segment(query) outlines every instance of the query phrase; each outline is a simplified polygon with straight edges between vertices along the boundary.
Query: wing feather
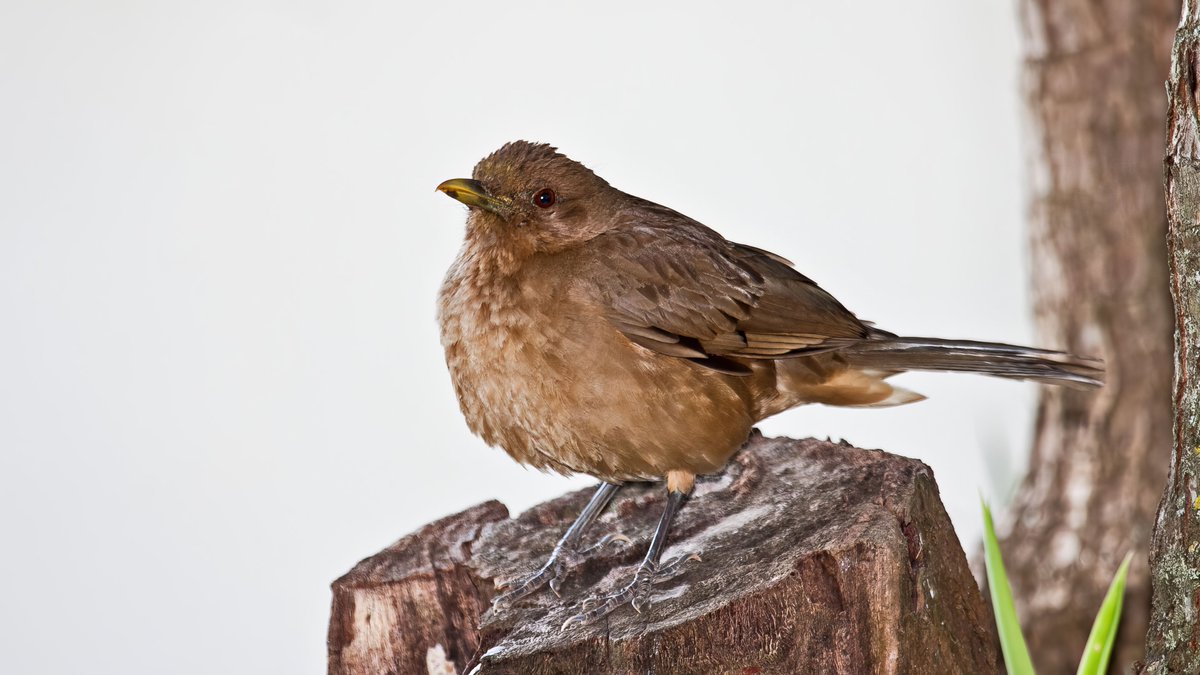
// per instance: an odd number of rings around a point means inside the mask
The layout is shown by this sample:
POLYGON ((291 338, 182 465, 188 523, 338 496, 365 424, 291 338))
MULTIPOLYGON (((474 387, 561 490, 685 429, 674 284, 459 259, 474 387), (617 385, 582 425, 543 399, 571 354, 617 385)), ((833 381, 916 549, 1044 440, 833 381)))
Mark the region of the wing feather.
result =
POLYGON ((786 259, 764 250, 727 241, 716 232, 667 208, 641 201, 621 213, 619 225, 588 242, 597 266, 590 272, 607 307, 611 324, 635 343, 668 356, 690 359, 719 371, 748 375, 749 369, 731 359, 776 359, 812 354, 841 348, 867 338, 870 329, 817 284, 793 269, 786 259))

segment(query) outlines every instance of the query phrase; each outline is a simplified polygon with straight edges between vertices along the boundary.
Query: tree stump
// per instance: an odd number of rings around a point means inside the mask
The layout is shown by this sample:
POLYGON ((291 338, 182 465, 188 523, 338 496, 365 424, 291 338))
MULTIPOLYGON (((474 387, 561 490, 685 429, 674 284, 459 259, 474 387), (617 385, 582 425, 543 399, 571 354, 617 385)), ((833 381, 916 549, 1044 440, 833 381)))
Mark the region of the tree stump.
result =
POLYGON ((574 567, 559 599, 547 589, 501 612, 489 606, 498 584, 539 568, 562 532, 587 502, 590 490, 564 495, 510 519, 504 506, 493 500, 431 524, 362 562, 335 583, 328 646, 330 675, 480 672, 484 675, 562 673, 987 673, 1000 671, 994 624, 941 502, 930 469, 920 461, 818 440, 766 439, 755 435, 723 473, 701 479, 675 522, 665 559, 697 552, 703 557, 657 585, 652 604, 640 614, 625 606, 597 624, 563 631, 560 627, 594 591, 612 591, 631 577, 660 513, 666 494, 660 485, 631 485, 622 490, 589 533, 589 541, 621 531, 635 543, 609 547, 574 567))

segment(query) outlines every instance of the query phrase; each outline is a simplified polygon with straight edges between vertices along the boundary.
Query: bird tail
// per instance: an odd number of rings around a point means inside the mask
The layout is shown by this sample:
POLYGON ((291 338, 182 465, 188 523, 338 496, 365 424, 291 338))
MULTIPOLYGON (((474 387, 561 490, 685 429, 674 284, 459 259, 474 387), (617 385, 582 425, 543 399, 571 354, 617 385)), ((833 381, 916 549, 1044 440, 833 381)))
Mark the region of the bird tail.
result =
POLYGON ((853 366, 890 371, 918 370, 966 372, 1014 379, 1031 380, 1080 388, 1098 387, 1104 383, 1104 361, 1061 352, 997 343, 917 337, 901 337, 881 332, 876 337, 856 344, 842 352, 853 366))

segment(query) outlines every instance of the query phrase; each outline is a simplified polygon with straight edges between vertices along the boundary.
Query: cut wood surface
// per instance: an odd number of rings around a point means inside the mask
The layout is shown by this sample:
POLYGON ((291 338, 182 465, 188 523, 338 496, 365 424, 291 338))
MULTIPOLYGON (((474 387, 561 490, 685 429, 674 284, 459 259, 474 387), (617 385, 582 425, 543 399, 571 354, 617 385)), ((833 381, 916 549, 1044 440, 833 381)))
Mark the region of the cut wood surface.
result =
POLYGON ((505 610, 489 608, 498 584, 537 569, 589 497, 590 489, 566 495, 510 519, 503 505, 491 501, 428 525, 361 563, 334 583, 329 639, 329 672, 334 675, 394 673, 524 673, 991 673, 1000 669, 993 622, 941 502, 930 469, 919 461, 831 442, 761 438, 756 435, 723 473, 701 479, 674 524, 666 559, 697 552, 703 557, 658 584, 652 604, 640 614, 625 606, 595 625, 565 630, 559 628, 593 592, 614 590, 632 577, 666 497, 660 485, 631 485, 620 492, 589 533, 588 542, 617 531, 633 538, 633 545, 615 544, 580 563, 565 581, 561 599, 547 589, 505 610))

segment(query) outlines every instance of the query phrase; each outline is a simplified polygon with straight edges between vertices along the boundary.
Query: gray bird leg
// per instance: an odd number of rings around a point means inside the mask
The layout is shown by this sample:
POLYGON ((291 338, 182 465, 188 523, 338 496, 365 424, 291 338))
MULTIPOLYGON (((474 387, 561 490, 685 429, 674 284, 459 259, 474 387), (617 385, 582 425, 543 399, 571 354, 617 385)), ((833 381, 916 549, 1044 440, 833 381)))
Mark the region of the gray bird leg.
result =
POLYGON ((622 485, 602 482, 582 512, 559 540, 546 563, 536 572, 525 579, 515 583, 512 588, 495 599, 497 606, 506 606, 531 594, 548 583, 557 596, 569 563, 614 541, 630 541, 625 535, 615 534, 607 535, 594 545, 585 549, 581 549, 582 538, 585 532, 605 508, 622 485))
POLYGON ((664 564, 660 562, 673 518, 687 496, 686 492, 671 490, 668 494, 667 502, 646 554, 633 579, 626 587, 612 594, 587 601, 583 604, 586 611, 571 617, 563 624, 563 630, 574 624, 588 624, 605 616, 624 604, 629 602, 638 613, 648 603, 651 588, 655 580, 672 572, 688 560, 699 560, 699 556, 695 554, 674 559, 664 564), (592 609, 587 608, 600 603, 592 609))

